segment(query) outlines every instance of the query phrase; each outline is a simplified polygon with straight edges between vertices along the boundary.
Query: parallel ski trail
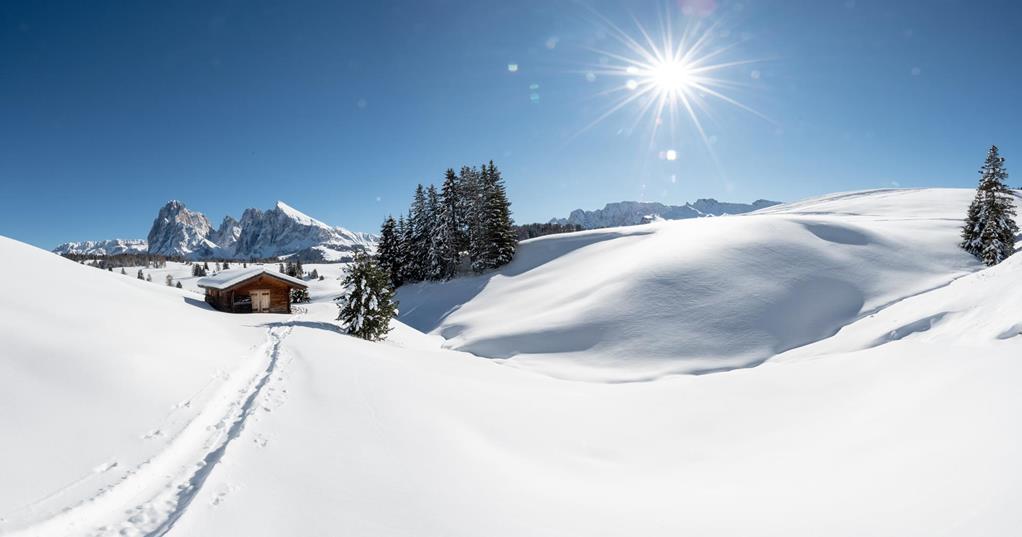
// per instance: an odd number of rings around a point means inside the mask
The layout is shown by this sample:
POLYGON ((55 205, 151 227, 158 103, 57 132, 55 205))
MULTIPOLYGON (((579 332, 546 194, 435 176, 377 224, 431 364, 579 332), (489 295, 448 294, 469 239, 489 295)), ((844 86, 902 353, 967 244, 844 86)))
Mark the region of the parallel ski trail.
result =
POLYGON ((156 537, 166 535, 185 513, 227 451, 228 446, 241 435, 248 419, 256 410, 264 388, 276 372, 280 359, 282 342, 293 329, 293 317, 287 321, 272 324, 268 330, 268 341, 260 347, 266 364, 238 392, 240 396, 220 403, 210 402, 211 409, 195 417, 187 429, 160 453, 132 470, 116 485, 54 516, 10 534, 10 537, 31 536, 36 537, 78 535, 102 536, 113 535, 156 537))
POLYGON ((289 326, 278 326, 270 329, 269 335, 271 339, 270 360, 264 373, 243 404, 240 412, 228 430, 227 435, 221 445, 207 454, 197 470, 186 482, 183 486, 179 486, 174 509, 169 514, 165 520, 152 530, 146 533, 146 537, 157 537, 165 535, 169 531, 185 512, 224 455, 229 444, 241 434, 248 418, 253 412, 255 403, 261 393, 263 388, 271 378, 278 364, 280 345, 293 328, 289 326))

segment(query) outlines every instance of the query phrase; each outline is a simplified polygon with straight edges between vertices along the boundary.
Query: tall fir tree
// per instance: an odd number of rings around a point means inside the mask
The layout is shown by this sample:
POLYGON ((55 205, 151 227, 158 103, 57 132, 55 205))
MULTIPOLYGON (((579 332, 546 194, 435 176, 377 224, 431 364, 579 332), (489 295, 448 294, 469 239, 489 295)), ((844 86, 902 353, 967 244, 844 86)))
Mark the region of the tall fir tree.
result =
POLYGON ((441 188, 434 239, 434 246, 439 263, 435 271, 436 279, 445 280, 453 278, 457 273, 460 257, 460 251, 458 246, 462 241, 458 218, 459 195, 457 180, 453 170, 448 168, 441 188))
POLYGON ((517 246, 517 238, 504 183, 502 176, 491 159, 487 169, 487 175, 486 198, 484 208, 487 223, 488 261, 494 268, 502 266, 508 263, 513 259, 517 246))
POLYGON ((485 206, 488 184, 487 169, 484 165, 480 170, 472 168, 469 175, 471 182, 467 193, 466 214, 468 225, 468 251, 473 270, 480 272, 489 267, 486 259, 488 227, 486 219, 485 206))
POLYGON ((479 227, 480 205, 480 196, 481 180, 479 170, 468 166, 462 166, 458 176, 458 210, 457 214, 459 230, 459 243, 457 247, 459 251, 467 253, 473 260, 475 252, 473 247, 479 227))
POLYGON ((426 190, 420 183, 416 189, 411 208, 408 225, 411 230, 411 241, 408 248, 409 256, 408 262, 409 280, 414 281, 423 281, 427 273, 429 249, 429 233, 432 226, 428 211, 426 190))
POLYGON ((396 288, 400 286, 402 282, 401 275, 401 268, 399 254, 400 243, 398 235, 397 222, 389 215, 381 226, 380 239, 378 243, 376 257, 378 265, 387 273, 392 285, 396 288))
POLYGON ((340 301, 339 306, 340 310, 338 319, 348 333, 357 337, 372 341, 382 340, 390 330, 390 321, 398 312, 396 303, 393 299, 393 290, 390 284, 388 275, 367 255, 361 252, 355 255, 354 261, 349 267, 343 283, 348 292, 340 301))
POLYGON ((988 266, 998 264, 1013 253, 1016 235, 1019 229, 1014 219, 1016 214, 1013 200, 1014 196, 1006 184, 1008 174, 1004 166, 1004 158, 1000 156, 997 146, 992 146, 980 171, 981 176, 975 197, 970 205, 962 232, 962 248, 981 259, 988 266))
POLYGON ((444 264, 442 238, 440 231, 440 213, 442 209, 440 197, 435 186, 431 184, 427 189, 427 202, 426 206, 428 238, 427 255, 425 270, 425 278, 434 281, 444 279, 444 264))

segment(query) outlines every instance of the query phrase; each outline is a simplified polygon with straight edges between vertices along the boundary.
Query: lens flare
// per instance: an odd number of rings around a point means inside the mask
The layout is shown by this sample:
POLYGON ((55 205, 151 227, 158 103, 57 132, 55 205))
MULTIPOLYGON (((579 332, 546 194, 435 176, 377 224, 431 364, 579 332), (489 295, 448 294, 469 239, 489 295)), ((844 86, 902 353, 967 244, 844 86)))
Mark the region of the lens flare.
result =
POLYGON ((608 109, 582 130, 588 130, 608 117, 632 105, 638 109, 633 130, 645 117, 650 119, 650 146, 655 145, 658 129, 668 129, 673 140, 678 126, 684 120, 694 127, 707 147, 711 145, 703 123, 712 101, 722 101, 756 115, 772 123, 767 117, 725 93, 743 85, 739 80, 759 79, 760 71, 756 70, 754 75, 734 76, 739 67, 762 61, 749 59, 729 59, 741 41, 733 40, 729 43, 718 43, 722 36, 734 35, 722 29, 719 22, 710 24, 699 18, 682 25, 683 29, 677 36, 673 29, 672 13, 666 10, 661 17, 658 32, 651 32, 635 19, 635 35, 630 34, 598 13, 594 14, 618 47, 609 49, 589 48, 600 56, 600 62, 586 68, 586 73, 623 79, 621 83, 603 93, 615 97, 608 109))

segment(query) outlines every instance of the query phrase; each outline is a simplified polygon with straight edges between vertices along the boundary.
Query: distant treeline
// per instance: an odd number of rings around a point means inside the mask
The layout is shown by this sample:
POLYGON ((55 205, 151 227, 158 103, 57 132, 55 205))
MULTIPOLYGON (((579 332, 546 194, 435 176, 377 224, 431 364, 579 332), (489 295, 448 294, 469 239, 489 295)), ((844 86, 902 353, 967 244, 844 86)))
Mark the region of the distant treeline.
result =
POLYGON ((104 269, 126 267, 144 267, 161 268, 165 267, 167 262, 176 262, 191 265, 195 263, 207 264, 213 262, 223 265, 233 264, 237 265, 248 264, 278 264, 282 260, 276 257, 240 260, 221 258, 195 261, 186 259, 181 256, 168 256, 145 253, 126 253, 110 255, 65 253, 61 256, 79 263, 86 261, 95 261, 91 265, 104 269))
POLYGON ((178 256, 167 256, 145 253, 126 253, 111 255, 65 253, 60 255, 66 258, 79 263, 83 263, 86 261, 95 261, 91 265, 104 269, 141 266, 145 267, 160 268, 165 267, 168 261, 179 262, 185 262, 184 259, 178 256))
POLYGON ((583 230, 583 226, 576 224, 538 223, 529 223, 531 224, 516 225, 515 230, 518 240, 525 240, 548 235, 581 231, 583 230))

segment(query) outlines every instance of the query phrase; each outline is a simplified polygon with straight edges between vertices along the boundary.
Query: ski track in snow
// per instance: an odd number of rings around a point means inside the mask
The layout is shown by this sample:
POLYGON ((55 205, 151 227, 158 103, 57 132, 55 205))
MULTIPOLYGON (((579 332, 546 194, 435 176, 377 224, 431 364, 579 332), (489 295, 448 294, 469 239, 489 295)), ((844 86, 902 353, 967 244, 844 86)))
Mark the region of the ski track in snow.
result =
MULTIPOLYGON (((111 535, 156 537, 165 536, 185 513, 223 457, 229 445, 240 436, 249 417, 260 408, 259 401, 265 387, 277 372, 282 342, 292 332, 294 322, 304 311, 286 321, 269 324, 267 342, 260 346, 262 368, 241 388, 228 384, 223 387, 226 392, 236 391, 237 395, 226 402, 212 401, 206 409, 194 418, 165 449, 127 473, 120 482, 49 518, 10 534, 10 537, 86 535, 99 537, 111 535)), ((93 472, 106 471, 118 466, 114 460, 93 472)), ((67 491, 66 487, 46 498, 51 499, 67 491)), ((70 485, 80 484, 84 477, 70 485)))

